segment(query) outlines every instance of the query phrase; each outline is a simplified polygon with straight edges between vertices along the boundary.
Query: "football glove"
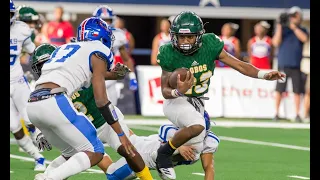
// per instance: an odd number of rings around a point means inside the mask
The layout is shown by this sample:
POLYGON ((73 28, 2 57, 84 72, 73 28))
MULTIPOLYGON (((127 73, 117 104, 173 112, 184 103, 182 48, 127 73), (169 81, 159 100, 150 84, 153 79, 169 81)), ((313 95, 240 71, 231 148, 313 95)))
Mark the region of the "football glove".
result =
POLYGON ((50 151, 52 148, 52 146, 47 140, 42 133, 39 133, 36 138, 37 144, 39 151, 47 149, 45 150, 50 151))

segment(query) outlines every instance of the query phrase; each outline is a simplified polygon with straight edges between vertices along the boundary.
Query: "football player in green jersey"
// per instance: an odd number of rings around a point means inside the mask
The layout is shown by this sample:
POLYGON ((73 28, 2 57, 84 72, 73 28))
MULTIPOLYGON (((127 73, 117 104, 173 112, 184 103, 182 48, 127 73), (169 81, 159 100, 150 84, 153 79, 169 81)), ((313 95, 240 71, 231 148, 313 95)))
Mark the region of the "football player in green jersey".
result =
POLYGON ((201 19, 196 13, 189 11, 183 11, 175 17, 170 28, 171 40, 172 43, 161 46, 157 58, 157 63, 162 67, 161 84, 162 95, 165 98, 163 110, 166 117, 174 124, 181 129, 174 135, 172 139, 158 149, 157 161, 157 168, 160 176, 164 179, 175 179, 176 177, 172 161, 172 155, 177 148, 184 144, 194 146, 196 151, 200 151, 203 145, 203 139, 205 136, 204 106, 204 99, 203 95, 209 91, 210 79, 214 72, 215 66, 214 60, 218 59, 225 64, 245 75, 254 78, 258 78, 266 80, 280 80, 286 76, 278 71, 262 71, 248 63, 241 61, 229 54, 223 49, 224 43, 218 36, 213 33, 205 33, 204 26, 201 19), (180 81, 180 75, 177 76, 177 86, 174 90, 169 84, 169 78, 174 70, 183 67, 189 69, 185 81, 180 81))
MULTIPOLYGON (((141 180, 151 180, 152 178, 148 168, 145 164, 141 156, 135 149, 131 151, 135 154, 133 154, 125 153, 124 154, 125 150, 120 141, 118 136, 112 128, 107 122, 104 118, 96 105, 95 99, 94 98, 93 87, 92 84, 89 88, 78 91, 74 93, 71 97, 73 103, 76 109, 86 115, 91 121, 97 130, 98 137, 103 143, 107 143, 112 148, 125 158, 131 168, 141 180)), ((32 69, 39 77, 41 74, 41 69, 44 63, 49 60, 50 56, 56 48, 56 46, 47 43, 41 45, 35 49, 34 54, 32 58, 32 69)), ((125 76, 130 70, 124 65, 117 64, 112 70, 111 72, 105 72, 105 79, 111 79, 115 80, 124 78, 125 76)), ((130 130, 124 122, 124 117, 121 111, 115 106, 114 107, 119 120, 118 121, 125 135, 129 138, 130 130)), ((105 153, 104 158, 96 165, 106 173, 108 167, 112 162, 111 158, 105 153)), ((49 165, 46 172, 53 168, 49 165)))

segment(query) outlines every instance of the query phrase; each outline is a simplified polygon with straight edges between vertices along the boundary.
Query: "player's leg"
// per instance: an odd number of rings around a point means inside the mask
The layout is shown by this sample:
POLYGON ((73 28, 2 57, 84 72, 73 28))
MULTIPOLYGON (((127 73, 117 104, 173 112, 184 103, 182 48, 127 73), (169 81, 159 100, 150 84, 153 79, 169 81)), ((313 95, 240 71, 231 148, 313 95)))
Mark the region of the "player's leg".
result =
POLYGON ((170 140, 158 149, 158 153, 156 161, 157 163, 157 167, 161 174, 165 176, 170 179, 175 179, 175 174, 173 169, 172 156, 176 149, 188 141, 194 145, 195 150, 200 152, 203 146, 202 142, 205 136, 205 121, 203 115, 204 111, 203 102, 200 102, 201 100, 193 98, 189 99, 185 97, 181 97, 173 99, 166 100, 163 107, 164 113, 168 119, 178 127, 181 129, 175 133, 171 140, 170 140))
POLYGON ((102 160, 97 164, 98 167, 105 173, 106 173, 108 168, 113 162, 111 158, 108 154, 105 153, 102 160))
POLYGON ((21 125, 20 120, 20 115, 14 103, 13 102, 12 98, 10 98, 10 130, 13 134, 15 139, 16 139, 18 145, 27 153, 32 157, 35 159, 35 166, 34 170, 37 171, 44 171, 46 168, 45 161, 44 157, 40 153, 38 149, 36 148, 32 142, 31 138, 25 134, 21 125))
POLYGON ((108 180, 131 180, 136 179, 137 176, 136 176, 134 171, 130 168, 124 157, 122 157, 117 161, 113 163, 108 167, 106 175, 108 180))
MULTIPOLYGON (((131 155, 127 154, 125 149, 122 145, 117 134, 114 131, 108 124, 104 124, 104 125, 100 127, 97 131, 98 131, 98 137, 103 141, 101 142, 105 142, 110 145, 110 147, 117 151, 120 155, 124 157, 133 171, 136 172, 138 177, 143 180, 148 179, 152 179, 152 177, 148 168, 145 164, 140 154, 135 150, 134 151, 135 155, 133 158, 131 155)), ((119 118, 119 122, 126 136, 129 137, 130 133, 129 129, 125 123, 124 121, 124 117, 120 110, 115 106, 115 109, 117 114, 119 118)))
MULTIPOLYGON (((104 151, 103 145, 96 135, 96 130, 90 121, 82 113, 78 113, 69 99, 64 95, 59 95, 45 100, 29 103, 27 111, 32 122, 41 130, 47 130, 43 127, 49 127, 54 133, 48 137, 48 141, 50 142, 62 152, 65 157, 70 157, 68 160, 56 168, 47 173, 47 177, 55 179, 64 179, 88 169, 92 166, 96 165, 102 159, 104 151), (67 148, 63 141, 68 145, 67 148), (33 111, 37 110, 37 112, 33 111)), ((46 137, 46 132, 43 133, 46 137)))
POLYGON ((306 83, 305 85, 305 89, 304 104, 304 116, 305 120, 307 120, 308 122, 309 118, 310 104, 310 72, 307 77, 306 83))
POLYGON ((274 121, 280 120, 279 119, 279 111, 282 98, 282 94, 286 91, 287 81, 289 75, 290 75, 288 71, 286 70, 288 69, 280 70, 283 72, 287 75, 283 83, 283 81, 277 81, 275 91, 276 91, 275 96, 275 116, 273 120, 274 121))
POLYGON ((117 81, 115 80, 107 80, 109 81, 105 81, 107 94, 108 96, 108 100, 115 106, 117 105, 118 97, 116 86, 117 81))
POLYGON ((27 104, 31 91, 29 87, 29 85, 24 76, 23 79, 24 80, 18 81, 20 82, 16 84, 16 87, 14 92, 12 95, 13 100, 18 110, 21 115, 22 119, 23 119, 32 139, 33 143, 36 144, 36 136, 40 133, 38 129, 31 123, 27 114, 26 109, 27 104))
POLYGON ((293 91, 294 95, 295 109, 296 114, 295 121, 299 122, 303 122, 302 121, 299 115, 301 102, 301 95, 303 91, 302 86, 303 81, 302 78, 302 71, 301 73, 300 69, 291 69, 291 75, 293 91))

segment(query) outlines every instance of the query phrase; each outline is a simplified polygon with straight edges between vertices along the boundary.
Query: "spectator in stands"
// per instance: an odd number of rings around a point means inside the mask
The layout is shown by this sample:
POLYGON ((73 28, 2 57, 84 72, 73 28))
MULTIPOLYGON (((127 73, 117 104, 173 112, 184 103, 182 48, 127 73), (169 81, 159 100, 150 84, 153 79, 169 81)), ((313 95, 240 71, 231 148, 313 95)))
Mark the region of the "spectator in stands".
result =
POLYGON ((132 52, 135 47, 135 40, 131 32, 129 32, 126 28, 125 24, 125 20, 119 17, 118 16, 115 22, 115 28, 118 28, 124 31, 128 42, 129 43, 127 49, 128 47, 128 52, 130 56, 132 52))
MULTIPOLYGON (((241 55, 241 51, 240 42, 238 38, 234 36, 236 32, 239 28, 239 25, 234 23, 228 22, 223 25, 221 30, 221 34, 220 38, 224 41, 224 50, 231 54, 239 59, 240 59, 241 55)), ((226 67, 228 66, 219 61, 215 61, 217 67, 226 67)))
POLYGON ((304 115, 305 121, 308 121, 306 122, 310 121, 310 71, 309 74, 307 76, 306 84, 305 88, 304 103, 304 115))
POLYGON ((48 23, 47 32, 50 43, 55 45, 59 46, 66 43, 69 43, 71 38, 74 37, 73 27, 71 23, 62 19, 64 12, 64 11, 63 7, 59 6, 57 7, 56 7, 54 12, 55 20, 48 23))
POLYGON ((302 58, 303 44, 308 41, 309 35, 306 28, 301 26, 302 18, 302 11, 299 7, 295 6, 288 10, 289 18, 288 25, 284 24, 277 23, 275 33, 272 39, 272 44, 279 49, 277 54, 278 60, 278 69, 284 72, 287 76, 286 80, 283 82, 278 81, 276 87, 276 98, 275 96, 276 114, 274 120, 279 120, 279 110, 280 104, 282 97, 282 93, 286 91, 287 79, 292 78, 294 97, 296 117, 294 121, 301 122, 301 119, 299 115, 300 109, 300 95, 303 91, 301 87, 302 80, 301 79, 302 75, 301 73, 300 66, 302 58))
POLYGON ((152 44, 151 61, 151 65, 158 65, 157 61, 156 63, 158 51, 159 47, 163 45, 171 42, 171 39, 169 31, 170 27, 170 23, 168 19, 162 19, 160 25, 160 30, 161 32, 156 35, 153 40, 152 44))
POLYGON ((266 35, 268 30, 269 30, 270 26, 266 21, 260 21, 254 26, 254 30, 255 36, 250 39, 247 44, 247 50, 249 58, 249 62, 259 69, 272 69, 272 66, 271 66, 273 58, 272 54, 272 42, 271 37, 270 37, 266 35))
POLYGON ((45 18, 42 14, 39 14, 40 18, 41 25, 42 23, 41 29, 40 29, 38 34, 36 34, 35 41, 36 43, 37 41, 37 46, 44 43, 48 43, 49 41, 47 34, 47 28, 48 24, 45 18))

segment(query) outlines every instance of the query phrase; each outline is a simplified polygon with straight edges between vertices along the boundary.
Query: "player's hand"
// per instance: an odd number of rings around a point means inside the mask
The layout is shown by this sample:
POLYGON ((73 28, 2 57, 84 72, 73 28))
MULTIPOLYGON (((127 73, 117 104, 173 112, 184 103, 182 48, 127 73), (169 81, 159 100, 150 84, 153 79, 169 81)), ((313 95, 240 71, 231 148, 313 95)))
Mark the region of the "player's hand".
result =
POLYGON ((117 63, 115 67, 111 70, 111 72, 116 73, 119 78, 119 79, 123 79, 128 72, 132 72, 131 71, 126 65, 119 63, 117 63))
POLYGON ((284 79, 286 76, 285 74, 278 71, 272 71, 264 75, 264 79, 267 80, 280 80, 284 81, 284 79))
POLYGON ((122 135, 124 136, 120 136, 119 139, 121 143, 125 149, 127 153, 128 154, 132 156, 133 158, 135 155, 134 150, 136 151, 134 146, 132 145, 130 141, 127 137, 126 135, 122 135))
POLYGON ((39 151, 43 150, 43 152, 46 148, 47 151, 50 151, 52 148, 51 144, 49 143, 42 133, 39 133, 36 138, 36 140, 39 151))
POLYGON ((194 78, 193 74, 189 71, 188 70, 185 81, 181 81, 180 78, 180 74, 178 74, 177 79, 177 89, 180 93, 184 94, 192 87, 194 82, 194 78))
POLYGON ((194 161, 195 159, 194 148, 191 146, 186 146, 182 145, 184 146, 180 146, 178 149, 179 152, 184 159, 188 161, 194 161))

